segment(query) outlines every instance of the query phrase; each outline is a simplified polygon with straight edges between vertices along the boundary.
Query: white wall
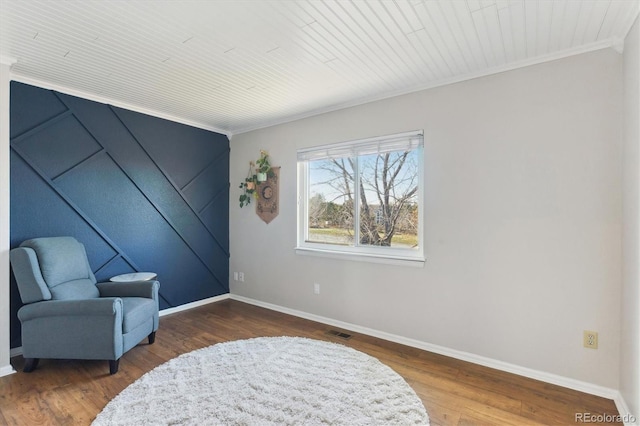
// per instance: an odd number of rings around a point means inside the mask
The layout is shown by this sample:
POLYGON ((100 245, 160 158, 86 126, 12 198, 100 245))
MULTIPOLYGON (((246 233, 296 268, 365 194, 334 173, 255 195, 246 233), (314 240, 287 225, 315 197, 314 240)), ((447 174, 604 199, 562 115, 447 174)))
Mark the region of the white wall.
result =
POLYGON ((10 237, 9 232, 10 226, 9 209, 9 181, 10 177, 9 164, 9 99, 10 65, 12 61, 7 58, 0 57, 0 376, 12 373, 14 371, 10 363, 10 323, 9 312, 10 308, 9 297, 9 257, 10 237))
POLYGON ((637 20, 625 41, 624 58, 624 116, 623 209, 623 254, 621 362, 620 389, 631 413, 640 420, 640 352, 639 348, 640 334, 640 185, 640 90, 639 82, 640 76, 640 25, 637 20))
POLYGON ((231 293, 289 308, 609 388, 618 389, 620 349, 621 245, 622 56, 608 49, 452 85, 393 98, 234 136, 231 142, 231 271, 245 272, 245 283, 231 282, 231 293), (389 266, 296 255, 296 148, 406 131, 425 129, 425 229, 427 262, 424 268, 389 266), (260 148, 270 151, 274 165, 282 166, 280 216, 266 226, 250 208, 238 208, 239 182, 245 177, 249 161, 258 158, 260 148), (599 350, 582 348, 584 329, 599 331, 599 350), (313 295, 313 282, 321 283, 321 295, 313 295))

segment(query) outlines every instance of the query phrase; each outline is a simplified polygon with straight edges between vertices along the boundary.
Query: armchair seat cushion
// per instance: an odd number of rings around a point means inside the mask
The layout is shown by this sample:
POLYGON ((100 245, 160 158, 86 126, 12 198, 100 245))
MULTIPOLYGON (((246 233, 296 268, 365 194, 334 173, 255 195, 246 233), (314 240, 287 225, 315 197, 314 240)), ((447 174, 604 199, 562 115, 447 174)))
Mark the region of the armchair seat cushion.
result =
POLYGON ((123 307, 123 333, 128 333, 144 323, 154 316, 157 308, 155 300, 139 297, 122 297, 123 307))

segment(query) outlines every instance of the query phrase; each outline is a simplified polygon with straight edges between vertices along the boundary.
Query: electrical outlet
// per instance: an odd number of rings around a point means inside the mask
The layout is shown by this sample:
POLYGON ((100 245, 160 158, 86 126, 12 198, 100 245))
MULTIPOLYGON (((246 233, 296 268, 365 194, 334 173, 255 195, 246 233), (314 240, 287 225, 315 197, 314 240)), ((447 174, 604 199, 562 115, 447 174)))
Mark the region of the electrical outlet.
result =
POLYGON ((245 277, 244 272, 240 272, 239 271, 238 276, 240 282, 244 282, 245 281, 245 277))
POLYGON ((318 283, 314 283, 313 287, 314 293, 314 294, 319 295, 320 293, 320 284, 318 283))
POLYGON ((233 275, 233 277, 234 281, 238 281, 239 277, 238 279, 238 272, 234 272, 233 275))
POLYGON ((598 347, 598 333, 593 331, 589 331, 585 330, 583 333, 583 346, 586 348, 597 349, 598 347))

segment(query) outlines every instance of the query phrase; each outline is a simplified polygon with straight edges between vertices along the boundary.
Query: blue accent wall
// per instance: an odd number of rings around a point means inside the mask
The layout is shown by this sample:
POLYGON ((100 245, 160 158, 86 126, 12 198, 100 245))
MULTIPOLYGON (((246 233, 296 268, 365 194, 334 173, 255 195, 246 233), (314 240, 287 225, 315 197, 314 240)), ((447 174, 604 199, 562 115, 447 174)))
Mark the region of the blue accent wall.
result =
MULTIPOLYGON (((118 274, 140 271, 158 272, 161 310, 228 292, 229 230, 229 140, 224 135, 111 106, 12 81, 10 88, 11 176, 11 248, 17 247, 24 240, 37 237, 68 235, 75 237, 85 245, 91 266, 99 282, 118 274)), ((11 347, 20 346, 20 325, 16 315, 21 303, 15 282, 11 276, 11 347)))

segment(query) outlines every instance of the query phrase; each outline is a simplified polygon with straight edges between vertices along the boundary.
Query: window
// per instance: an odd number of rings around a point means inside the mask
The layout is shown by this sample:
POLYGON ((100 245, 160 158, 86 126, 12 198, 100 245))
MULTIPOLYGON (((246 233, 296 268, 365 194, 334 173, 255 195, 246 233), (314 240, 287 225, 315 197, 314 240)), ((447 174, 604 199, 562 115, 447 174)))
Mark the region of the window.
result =
POLYGON ((396 263, 408 263, 420 265, 424 264, 422 233, 422 191, 423 135, 421 130, 406 133, 298 150, 298 253, 396 263))

